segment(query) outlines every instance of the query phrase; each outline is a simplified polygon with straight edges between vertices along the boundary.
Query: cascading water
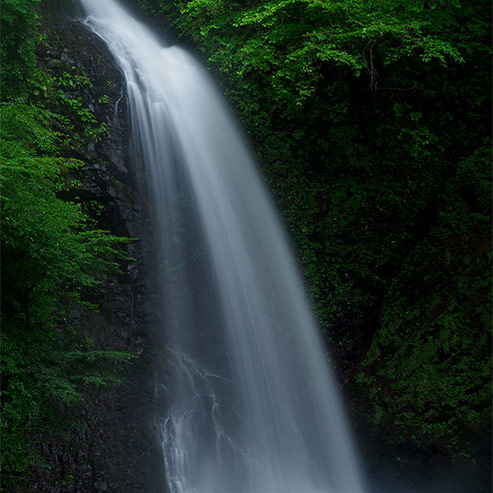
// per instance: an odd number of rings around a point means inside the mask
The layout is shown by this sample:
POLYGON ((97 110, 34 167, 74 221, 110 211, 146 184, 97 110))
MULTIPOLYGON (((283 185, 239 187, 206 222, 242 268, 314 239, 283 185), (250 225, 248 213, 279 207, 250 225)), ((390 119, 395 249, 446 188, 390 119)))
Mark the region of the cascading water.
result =
POLYGON ((125 75, 134 137, 143 157, 155 216, 156 236, 160 245, 160 259, 156 262, 163 285, 162 317, 166 350, 163 356, 165 370, 158 378, 166 396, 162 414, 155 419, 162 442, 167 491, 175 493, 362 493, 363 488, 353 453, 349 433, 313 317, 284 234, 252 159, 218 92, 206 71, 182 48, 167 46, 113 0, 80 0, 87 17, 84 23, 105 41, 125 75))

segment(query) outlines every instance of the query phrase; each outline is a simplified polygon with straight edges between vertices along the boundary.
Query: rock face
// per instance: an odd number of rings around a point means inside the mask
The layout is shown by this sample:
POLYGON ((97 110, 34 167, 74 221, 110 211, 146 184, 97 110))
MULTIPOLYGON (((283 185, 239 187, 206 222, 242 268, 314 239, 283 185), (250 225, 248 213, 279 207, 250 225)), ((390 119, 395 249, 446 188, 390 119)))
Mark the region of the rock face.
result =
MULTIPOLYGON (((131 147, 130 129, 123 78, 103 42, 86 30, 78 20, 76 5, 47 1, 42 8, 41 18, 46 39, 38 53, 39 62, 52 76, 61 77, 68 72, 73 80, 64 90, 67 98, 82 98, 83 106, 90 109, 104 129, 102 135, 86 136, 65 154, 78 159, 83 163, 75 178, 81 182, 76 198, 93 215, 99 227, 110 230, 114 234, 139 238, 128 245, 129 255, 136 260, 123 265, 123 273, 109 278, 95 290, 83 294, 90 301, 100 305, 98 313, 77 305, 73 307, 70 322, 79 327, 95 349, 135 352, 139 357, 122 371, 127 382, 126 386, 100 390, 88 389, 81 404, 64 412, 70 425, 60 424, 61 434, 37 438, 42 445, 39 463, 21 487, 22 492, 117 492, 121 493, 162 491, 162 460, 158 438, 152 427, 155 394, 152 372, 157 355, 152 352, 152 329, 159 322, 151 318, 157 298, 152 277, 152 252, 148 251, 151 239, 143 174, 137 154, 131 147)), ((84 131, 75 125, 74 132, 84 131)), ((52 108, 56 112, 64 112, 59 108, 52 108)))

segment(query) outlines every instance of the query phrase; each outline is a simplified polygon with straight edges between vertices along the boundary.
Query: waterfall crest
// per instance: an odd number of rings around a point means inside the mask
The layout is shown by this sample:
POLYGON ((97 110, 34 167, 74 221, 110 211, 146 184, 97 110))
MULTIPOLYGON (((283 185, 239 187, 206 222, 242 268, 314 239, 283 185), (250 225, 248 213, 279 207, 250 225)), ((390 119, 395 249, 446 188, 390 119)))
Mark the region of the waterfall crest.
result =
POLYGON ((163 284, 162 315, 166 350, 162 356, 164 371, 157 377, 166 394, 161 415, 156 416, 156 428, 162 442, 167 489, 172 493, 360 493, 364 491, 354 456, 350 435, 313 316, 284 233, 255 164, 216 87, 205 70, 182 48, 167 45, 113 0, 80 0, 86 16, 84 23, 106 42, 126 78, 133 137, 143 156, 160 251, 156 266, 163 284))

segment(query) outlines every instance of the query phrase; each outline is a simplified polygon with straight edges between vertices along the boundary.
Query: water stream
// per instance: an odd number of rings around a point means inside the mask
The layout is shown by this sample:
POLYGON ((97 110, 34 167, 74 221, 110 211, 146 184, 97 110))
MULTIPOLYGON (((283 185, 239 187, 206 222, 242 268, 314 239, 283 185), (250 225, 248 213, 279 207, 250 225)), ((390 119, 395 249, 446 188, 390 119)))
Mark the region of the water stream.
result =
POLYGON ((163 446, 163 465, 168 493, 360 493, 364 491, 343 409, 292 253, 256 165, 222 97, 206 70, 182 48, 166 44, 114 0, 80 0, 86 16, 85 24, 106 42, 125 76, 134 140, 142 155, 154 213, 155 235, 160 247, 156 267, 163 286, 162 308, 164 350, 162 355, 163 369, 156 377, 165 394, 162 410, 156 417, 156 429, 163 446))

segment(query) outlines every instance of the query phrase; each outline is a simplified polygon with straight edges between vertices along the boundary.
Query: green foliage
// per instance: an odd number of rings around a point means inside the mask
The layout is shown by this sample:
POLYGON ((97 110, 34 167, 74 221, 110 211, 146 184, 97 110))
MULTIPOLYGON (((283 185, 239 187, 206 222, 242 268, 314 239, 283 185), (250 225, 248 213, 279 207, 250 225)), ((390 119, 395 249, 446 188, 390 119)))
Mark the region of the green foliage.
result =
MULTIPOLYGON (((97 143, 107 135, 109 130, 107 123, 98 121, 94 110, 88 107, 80 94, 84 89, 92 88, 92 83, 85 72, 75 66, 70 66, 57 71, 57 75, 53 75, 41 70, 34 70, 31 81, 31 94, 37 101, 39 105, 45 107, 56 108, 57 116, 54 123, 59 132, 60 145, 71 151, 75 150, 78 146, 97 143)), ((99 104, 104 105, 108 103, 108 96, 104 95, 98 100, 99 104)))
POLYGON ((88 218, 86 210, 100 210, 100 204, 86 204, 78 198, 77 183, 73 178, 81 162, 66 157, 77 147, 97 142, 108 133, 108 125, 99 123, 93 111, 89 110, 79 93, 93 84, 84 72, 76 67, 55 67, 50 73, 37 67, 35 50, 42 37, 39 31, 38 0, 3 0, 1 11, 2 101, 0 105, 0 135, 1 275, 2 288, 1 321, 1 381, 2 491, 14 491, 17 480, 26 474, 31 464, 40 460, 37 456, 37 442, 47 430, 61 430, 66 413, 83 399, 86 389, 122 384, 122 369, 134 356, 128 353, 94 350, 92 343, 79 334, 80 327, 71 326, 68 311, 76 307, 98 308, 82 298, 81 292, 101 283, 109 273, 117 274, 122 261, 129 261, 122 248, 129 239, 117 237, 97 228, 95 220, 88 218))
POLYGON ((57 116, 45 110, 21 102, 0 104, 0 153, 2 249, 2 439, 4 452, 2 466, 7 483, 12 474, 24 472, 32 459, 29 449, 30 433, 40 428, 50 416, 54 403, 59 402, 68 405, 81 399, 81 388, 86 385, 100 386, 121 383, 117 373, 120 363, 127 361, 132 357, 126 353, 88 351, 89 346, 78 339, 73 328, 67 327, 65 311, 71 304, 80 300, 80 288, 93 286, 101 281, 105 272, 118 271, 118 261, 127 258, 117 246, 129 240, 94 229, 78 203, 61 200, 60 194, 71 190, 69 171, 79 163, 58 157, 57 134, 49 130, 57 116))
POLYGON ((137 3, 140 8, 148 10, 154 14, 159 14, 164 12, 165 10, 165 0, 137 0, 137 3))
POLYGON ((55 420, 59 428, 63 425, 59 417, 62 412, 83 399, 81 392, 88 386, 99 387, 123 383, 120 373, 121 365, 129 362, 134 356, 128 353, 89 350, 89 341, 82 340, 75 330, 69 328, 59 320, 60 324, 56 330, 48 330, 41 328, 35 331, 26 331, 24 327, 6 323, 1 335, 2 351, 1 355, 2 371, 2 414, 0 423, 3 453, 1 459, 1 465, 4 477, 2 482, 5 487, 11 485, 12 479, 26 471, 32 461, 37 459, 32 440, 39 436, 40 431, 55 420))
POLYGON ((26 83, 36 66, 35 47, 42 37, 38 30, 39 18, 37 11, 39 0, 2 0, 2 5, 0 11, 0 21, 2 28, 2 35, 0 41, 0 85, 2 89, 2 98, 17 97, 25 95, 26 83))
POLYGON ((455 175, 445 184, 444 193, 438 198, 442 203, 441 211, 429 234, 418 243, 402 266, 402 270, 395 278, 386 296, 381 314, 380 327, 364 362, 366 375, 360 374, 360 381, 372 388, 375 405, 374 423, 392 430, 391 436, 394 441, 414 441, 421 445, 432 440, 449 446, 454 451, 468 448, 463 442, 465 433, 488 425, 491 414, 491 280, 488 268, 491 264, 488 208, 486 188, 489 184, 489 148, 483 148, 459 164, 455 175), (474 192, 474 203, 458 199, 463 186, 474 192))
MULTIPOLYGON (((52 74, 37 65, 36 50, 45 38, 40 31, 40 18, 38 12, 39 0, 3 0, 0 12, 0 20, 2 25, 0 70, 0 81, 2 89, 1 101, 31 101, 42 107, 56 108, 58 114, 64 114, 65 118, 58 116, 60 131, 66 135, 66 143, 72 150, 86 140, 97 142, 109 133, 107 124, 98 122, 94 112, 85 105, 79 93, 81 89, 92 85, 86 73, 73 66, 57 74, 52 74), (75 129, 81 123, 83 128, 83 135, 74 137, 75 129)), ((103 99, 101 104, 108 102, 103 99)))
POLYGON ((117 260, 124 256, 114 247, 127 239, 110 236, 107 232, 87 228, 87 217, 82 213, 80 204, 62 200, 58 197, 60 192, 71 190, 67 171, 78 164, 74 161, 67 161, 52 155, 56 152, 55 135, 47 128, 48 120, 55 115, 18 102, 0 106, 2 125, 0 132, 1 141, 2 229, 2 253, 7 261, 2 263, 2 282, 4 287, 3 310, 9 316, 22 314, 23 322, 28 325, 47 322, 58 295, 53 290, 54 284, 70 292, 77 286, 91 286, 99 282, 98 273, 117 268, 117 260))
POLYGON ((276 113, 285 118, 298 118, 310 101, 328 83, 323 73, 327 68, 356 76, 365 72, 371 77, 370 85, 376 90, 378 84, 377 66, 402 63, 414 55, 424 62, 436 61, 445 66, 450 62, 462 61, 459 51, 448 42, 428 31, 430 10, 409 8, 406 2, 373 1, 325 2, 318 0, 296 0, 257 2, 250 8, 240 8, 238 4, 230 2, 201 0, 187 1, 179 0, 174 2, 181 15, 176 17, 176 24, 212 53, 210 60, 217 63, 220 69, 235 77, 241 86, 232 90, 233 97, 240 91, 251 91, 257 78, 261 77, 262 88, 276 113))

